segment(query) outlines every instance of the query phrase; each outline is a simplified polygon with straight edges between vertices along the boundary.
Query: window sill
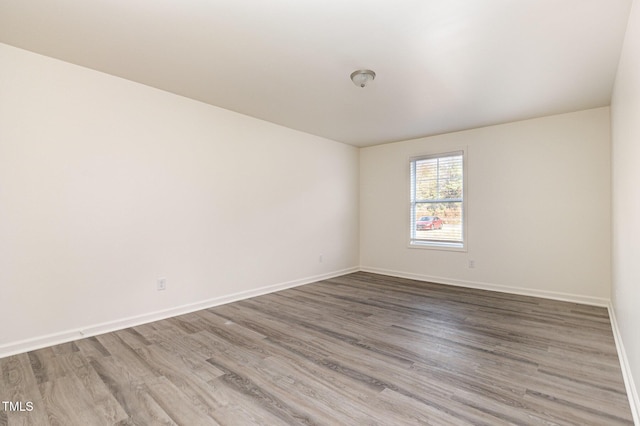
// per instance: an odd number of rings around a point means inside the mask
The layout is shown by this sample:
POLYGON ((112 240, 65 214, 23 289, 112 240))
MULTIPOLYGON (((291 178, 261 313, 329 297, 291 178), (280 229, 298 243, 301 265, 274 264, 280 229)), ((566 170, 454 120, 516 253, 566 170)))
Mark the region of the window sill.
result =
POLYGON ((467 249, 463 243, 456 243, 434 242, 416 241, 412 241, 408 243, 408 248, 415 249, 420 249, 441 250, 448 251, 467 252, 467 249))

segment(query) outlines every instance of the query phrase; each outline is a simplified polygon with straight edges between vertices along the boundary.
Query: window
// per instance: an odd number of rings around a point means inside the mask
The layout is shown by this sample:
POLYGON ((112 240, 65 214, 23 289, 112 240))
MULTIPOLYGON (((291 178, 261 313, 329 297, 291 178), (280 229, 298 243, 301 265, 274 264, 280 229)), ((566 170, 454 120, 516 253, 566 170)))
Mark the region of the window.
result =
POLYGON ((464 248, 464 216, 465 212, 464 195, 464 151, 411 158, 410 166, 410 245, 415 246, 450 248, 464 248))

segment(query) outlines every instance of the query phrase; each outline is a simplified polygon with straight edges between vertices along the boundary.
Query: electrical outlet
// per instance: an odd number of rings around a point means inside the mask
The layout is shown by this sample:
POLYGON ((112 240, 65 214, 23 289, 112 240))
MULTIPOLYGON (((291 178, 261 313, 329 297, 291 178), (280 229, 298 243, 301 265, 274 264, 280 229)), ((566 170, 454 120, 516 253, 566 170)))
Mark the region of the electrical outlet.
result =
POLYGON ((319 256, 319 263, 323 263, 323 256, 321 253, 319 256))
POLYGON ((472 269, 475 268, 475 260, 469 260, 468 263, 468 268, 472 269))
POLYGON ((159 278, 157 282, 157 289, 158 291, 162 291, 166 290, 167 283, 167 279, 165 278, 159 278))

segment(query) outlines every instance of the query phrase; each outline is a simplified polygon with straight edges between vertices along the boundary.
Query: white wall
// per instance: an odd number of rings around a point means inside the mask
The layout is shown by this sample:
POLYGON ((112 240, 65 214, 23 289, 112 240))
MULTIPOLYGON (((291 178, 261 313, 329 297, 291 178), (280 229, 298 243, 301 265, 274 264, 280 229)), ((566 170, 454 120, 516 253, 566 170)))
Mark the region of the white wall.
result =
POLYGON ((361 211, 360 248, 362 268, 366 270, 441 282, 606 304, 610 293, 610 144, 609 108, 600 108, 361 149, 360 167, 361 211), (408 248, 408 160, 411 156, 460 149, 467 148, 468 252, 462 252, 408 248), (475 260, 475 269, 468 269, 468 260, 475 260))
MULTIPOLYGON (((612 222, 613 226, 612 245, 612 302, 625 351, 629 378, 637 384, 632 390, 636 406, 636 410, 640 410, 637 385, 640 380, 640 3, 636 0, 632 7, 615 85, 611 108, 612 130, 612 222)), ((636 421, 640 423, 640 418, 636 417, 636 421)))
POLYGON ((0 356, 42 344, 77 337, 78 328, 99 331, 168 314, 173 309, 227 297, 300 283, 358 267, 358 149, 292 130, 101 73, 0 44, 0 356), (156 292, 156 279, 166 277, 169 285, 165 292, 156 292))

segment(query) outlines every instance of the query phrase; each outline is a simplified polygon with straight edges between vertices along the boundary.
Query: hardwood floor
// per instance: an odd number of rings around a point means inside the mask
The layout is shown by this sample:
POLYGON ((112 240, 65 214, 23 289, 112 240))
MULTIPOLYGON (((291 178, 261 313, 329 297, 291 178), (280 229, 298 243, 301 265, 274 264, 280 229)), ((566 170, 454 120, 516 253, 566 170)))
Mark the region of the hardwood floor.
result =
POLYGON ((33 411, 11 411, 0 405, 0 425, 147 425, 164 424, 197 425, 303 424, 384 425, 422 424, 445 425, 569 425, 633 425, 607 311, 602 308, 536 298, 445 286, 360 272, 309 285, 90 338, 0 359, 0 401, 33 403, 33 411))

